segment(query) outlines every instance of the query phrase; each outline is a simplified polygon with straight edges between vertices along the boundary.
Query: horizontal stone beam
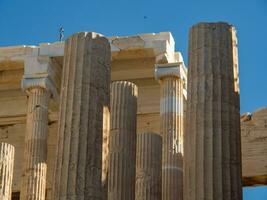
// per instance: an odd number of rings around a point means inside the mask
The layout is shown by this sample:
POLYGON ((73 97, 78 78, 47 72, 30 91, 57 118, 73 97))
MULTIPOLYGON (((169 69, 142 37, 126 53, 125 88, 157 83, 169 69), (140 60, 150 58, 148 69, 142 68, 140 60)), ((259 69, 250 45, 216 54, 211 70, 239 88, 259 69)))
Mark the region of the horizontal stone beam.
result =
MULTIPOLYGON (((160 33, 142 34, 134 36, 120 37, 112 37, 108 38, 110 43, 112 55, 112 59, 129 59, 141 57, 156 57, 156 63, 168 63, 177 61, 177 54, 175 51, 175 43, 171 33, 169 32, 162 32, 160 33)), ((52 43, 42 43, 37 46, 27 46, 1 47, 0 50, 0 69, 1 67, 1 61, 9 60, 14 62, 24 60, 24 57, 28 55, 41 56, 56 57, 60 57, 64 56, 64 50, 65 42, 56 42, 52 43)))
POLYGON ((251 114, 245 114, 241 116, 241 129, 242 151, 242 166, 243 182, 243 186, 263 185, 267 185, 267 126, 267 108, 263 108, 258 110, 251 114))

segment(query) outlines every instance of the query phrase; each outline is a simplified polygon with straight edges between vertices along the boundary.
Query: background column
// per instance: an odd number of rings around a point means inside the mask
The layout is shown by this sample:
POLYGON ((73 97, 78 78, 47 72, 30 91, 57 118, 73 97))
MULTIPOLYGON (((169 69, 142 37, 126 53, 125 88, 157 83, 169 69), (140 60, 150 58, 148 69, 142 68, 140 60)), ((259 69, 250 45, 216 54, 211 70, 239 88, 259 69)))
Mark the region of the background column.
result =
POLYGON ((109 147, 108 192, 108 200, 135 200, 135 173, 136 151, 136 129, 137 107, 137 86, 132 83, 124 81, 117 81, 112 83, 111 88, 111 130, 109 140, 109 147))
POLYGON ((25 135, 24 159, 23 177, 21 193, 21 200, 45 200, 46 184, 47 162, 47 148, 48 126, 48 105, 51 94, 56 95, 56 90, 53 83, 50 78, 45 72, 51 71, 51 62, 50 58, 46 57, 28 56, 25 62, 24 78, 22 82, 22 88, 26 91, 28 96, 27 109, 26 134, 25 135), (38 74, 41 70, 42 73, 38 74))
POLYGON ((157 65, 156 68, 156 78, 159 80, 161 93, 160 108, 161 133, 163 140, 162 165, 162 200, 181 200, 183 195, 183 132, 184 134, 183 125, 183 111, 184 113, 183 104, 183 96, 184 82, 186 79, 186 73, 183 62, 178 62, 180 63, 157 65))
POLYGON ((13 171, 14 163, 14 154, 15 150, 14 146, 11 145, 6 143, 0 143, 0 199, 3 200, 11 200, 12 188, 13 171))
POLYGON ((193 26, 190 31, 189 50, 188 96, 185 142, 185 169, 184 200, 197 200, 201 199, 220 200, 238 200, 242 199, 241 174, 241 158, 240 135, 239 96, 238 66, 237 55, 237 45, 236 32, 234 27, 226 23, 200 23, 193 26))
POLYGON ((136 200, 161 200, 162 198, 162 144, 162 140, 161 136, 155 133, 138 133, 137 138, 136 169, 136 200))
POLYGON ((54 200, 84 199, 91 200, 98 200, 102 199, 102 186, 101 184, 102 162, 103 115, 105 115, 105 109, 109 109, 110 83, 110 65, 111 55, 109 41, 98 33, 82 32, 70 36, 65 42, 64 58, 61 90, 58 147, 55 173, 54 192, 54 200))

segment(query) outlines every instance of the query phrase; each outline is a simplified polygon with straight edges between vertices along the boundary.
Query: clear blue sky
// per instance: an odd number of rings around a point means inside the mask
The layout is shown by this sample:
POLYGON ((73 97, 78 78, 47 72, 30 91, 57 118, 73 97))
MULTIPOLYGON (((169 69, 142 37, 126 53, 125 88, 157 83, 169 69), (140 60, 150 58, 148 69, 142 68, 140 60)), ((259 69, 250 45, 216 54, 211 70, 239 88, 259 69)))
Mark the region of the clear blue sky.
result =
MULTIPOLYGON (((15 45, 35 45, 42 42, 53 42, 58 40, 58 30, 60 26, 64 26, 66 36, 79 31, 92 31, 99 32, 107 36, 112 36, 116 35, 121 36, 143 33, 171 31, 176 41, 176 50, 181 51, 187 63, 188 32, 190 27, 194 24, 201 21, 213 22, 216 21, 225 21, 235 25, 238 32, 239 46, 239 60, 241 91, 241 112, 253 111, 260 107, 267 107, 267 66, 266 62, 267 54, 267 0, 168 0, 75 0, 71 1, 65 0, 0 0, 0 46, 15 45)), ((245 189, 244 196, 244 200, 267 200, 267 188, 245 189)))

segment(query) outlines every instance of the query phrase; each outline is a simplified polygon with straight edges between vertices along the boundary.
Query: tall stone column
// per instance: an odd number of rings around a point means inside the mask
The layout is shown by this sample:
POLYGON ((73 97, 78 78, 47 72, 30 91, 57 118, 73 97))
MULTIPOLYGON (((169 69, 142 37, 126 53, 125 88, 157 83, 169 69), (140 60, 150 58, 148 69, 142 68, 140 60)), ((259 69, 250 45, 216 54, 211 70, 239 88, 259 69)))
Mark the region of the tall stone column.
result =
POLYGON ((108 178, 108 200, 135 200, 135 179, 136 145, 136 129, 137 107, 137 86, 132 83, 124 81, 118 81, 112 83, 111 88, 111 130, 109 140, 109 155, 108 178))
POLYGON ((136 171, 136 200, 162 200, 162 139, 160 135, 153 133, 147 132, 149 133, 138 133, 137 136, 136 171))
POLYGON ((24 163, 21 193, 21 200, 45 200, 46 184, 47 162, 47 147, 48 125, 48 104, 51 95, 56 95, 56 89, 48 74, 45 74, 43 70, 47 72, 51 69, 51 60, 47 57, 30 56, 26 58, 25 64, 24 77, 22 81, 22 88, 26 91, 28 96, 27 109, 26 134, 25 133, 24 163), (42 72, 41 76, 38 72, 42 72))
POLYGON ((241 179, 241 159, 240 136, 239 94, 237 51, 237 45, 236 32, 234 27, 226 23, 200 23, 193 26, 190 31, 189 50, 188 96, 185 142, 185 163, 184 200, 191 200, 207 199, 212 200, 242 200, 241 179))
POLYGON ((183 99, 184 99, 183 95, 184 83, 186 80, 186 73, 183 62, 177 62, 179 63, 157 65, 156 68, 155 74, 160 83, 161 98, 160 101, 160 121, 161 133, 163 140, 162 165, 162 200, 181 200, 183 192, 183 135, 184 131, 183 126, 183 99))
POLYGON ((11 145, 6 143, 0 143, 0 199, 3 200, 11 200, 12 188, 13 171, 14 163, 14 154, 15 150, 14 146, 11 145))
POLYGON ((110 85, 110 65, 111 55, 109 41, 100 34, 88 32, 82 32, 70 36, 65 42, 65 51, 63 66, 60 105, 59 132, 57 156, 54 186, 54 200, 78 200, 82 199, 93 200, 99 200, 103 197, 101 193, 102 151, 103 125, 103 118, 105 110, 109 108, 110 85))

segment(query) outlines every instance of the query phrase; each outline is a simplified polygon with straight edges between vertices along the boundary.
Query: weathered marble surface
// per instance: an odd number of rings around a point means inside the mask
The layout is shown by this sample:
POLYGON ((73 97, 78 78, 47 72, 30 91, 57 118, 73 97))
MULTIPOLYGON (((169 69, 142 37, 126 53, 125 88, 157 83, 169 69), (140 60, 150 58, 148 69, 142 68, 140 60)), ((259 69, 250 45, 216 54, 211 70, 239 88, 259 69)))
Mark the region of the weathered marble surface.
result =
POLYGON ((65 43, 65 53, 63 65, 60 105, 59 130, 57 157, 57 162, 55 172, 54 195, 54 200, 86 199, 97 200, 102 199, 102 184, 101 186, 102 161, 103 116, 105 108, 109 108, 110 84, 110 63, 111 57, 109 41, 104 37, 96 33, 82 32, 73 35, 68 38, 65 43))
POLYGON ((24 162, 22 182, 21 189, 21 200, 45 200, 46 187, 47 165, 47 148, 48 126, 48 106, 50 95, 50 93, 47 88, 40 87, 38 83, 32 87, 27 88, 28 100, 27 118, 26 125, 25 143, 24 156, 25 162, 24 162))
POLYGON ((111 118, 109 144, 109 155, 108 178, 108 200, 135 200, 135 173, 136 165, 135 167, 136 159, 136 134, 137 102, 138 90, 136 85, 130 82, 124 81, 116 81, 111 84, 111 118))
POLYGON ((238 61, 236 32, 234 27, 226 23, 200 23, 193 26, 190 31, 189 48, 188 92, 186 119, 185 148, 184 167, 185 172, 184 177, 184 200, 197 200, 201 199, 218 200, 242 200, 241 152, 239 101, 238 61))
POLYGON ((11 145, 6 143, 1 142, 0 145, 0 199, 3 200, 9 200, 11 199, 12 187, 13 174, 14 162, 14 158, 15 150, 14 146, 11 145))
POLYGON ((135 200, 162 200, 162 138, 159 134, 150 132, 144 133, 137 133, 136 162, 136 195, 135 200))
POLYGON ((184 97, 183 93, 184 87, 184 81, 186 78, 186 74, 184 70, 183 61, 175 64, 156 65, 155 77, 159 80, 160 86, 160 132, 163 140, 162 149, 162 200, 182 200, 183 196, 183 148, 184 126, 184 97))
POLYGON ((244 186, 263 185, 267 185, 267 143, 266 145, 267 139, 267 108, 261 108, 250 114, 244 115, 241 117, 242 153, 242 161, 243 183, 244 186))

